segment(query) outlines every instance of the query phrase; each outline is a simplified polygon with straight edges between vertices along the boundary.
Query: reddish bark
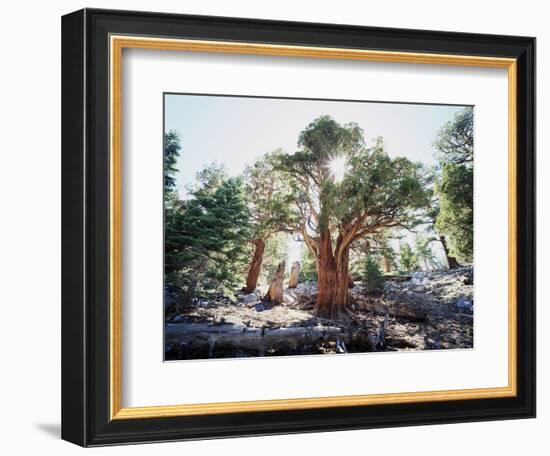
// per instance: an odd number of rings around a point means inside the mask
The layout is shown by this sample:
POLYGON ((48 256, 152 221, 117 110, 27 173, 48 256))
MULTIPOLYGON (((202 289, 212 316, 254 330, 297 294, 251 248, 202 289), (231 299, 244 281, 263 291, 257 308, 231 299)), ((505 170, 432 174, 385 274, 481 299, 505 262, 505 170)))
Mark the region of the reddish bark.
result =
POLYGON ((318 295, 315 310, 318 316, 329 319, 341 319, 345 316, 348 305, 348 292, 350 279, 349 274, 349 251, 348 247, 342 248, 342 239, 339 235, 336 246, 336 256, 334 255, 331 241, 330 232, 327 230, 321 233, 319 247, 318 295))
POLYGON ((244 290, 247 293, 252 293, 256 289, 257 283, 261 268, 263 260, 263 256, 265 248, 265 240, 259 238, 251 242, 255 245, 255 248, 253 258, 249 267, 246 283, 244 290))

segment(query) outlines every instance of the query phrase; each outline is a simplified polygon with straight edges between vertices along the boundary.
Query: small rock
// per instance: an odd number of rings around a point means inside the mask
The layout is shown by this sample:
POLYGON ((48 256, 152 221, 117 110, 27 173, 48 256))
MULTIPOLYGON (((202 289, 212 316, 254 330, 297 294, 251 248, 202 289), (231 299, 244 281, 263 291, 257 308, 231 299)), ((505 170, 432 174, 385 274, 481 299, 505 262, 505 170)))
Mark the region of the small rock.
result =
POLYGON ((472 310, 473 307, 473 303, 469 300, 465 299, 463 296, 461 296, 456 303, 456 307, 460 309, 465 309, 472 310))
POLYGON ((252 293, 244 296, 243 295, 242 301, 246 304, 251 304, 259 301, 260 300, 258 296, 256 294, 252 293))
POLYGON ((283 303, 286 304, 293 304, 297 301, 297 297, 296 294, 288 290, 285 290, 283 293, 283 303))

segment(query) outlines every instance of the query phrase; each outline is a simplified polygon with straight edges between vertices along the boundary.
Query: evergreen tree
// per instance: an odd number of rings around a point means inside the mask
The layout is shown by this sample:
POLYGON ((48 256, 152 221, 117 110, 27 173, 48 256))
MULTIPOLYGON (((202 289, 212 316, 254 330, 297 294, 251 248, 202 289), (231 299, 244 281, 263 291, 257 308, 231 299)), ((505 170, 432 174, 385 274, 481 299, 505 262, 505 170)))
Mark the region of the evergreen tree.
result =
POLYGON ((425 206, 427 197, 424 184, 419 173, 420 165, 401 157, 390 159, 380 138, 372 148, 365 147, 363 130, 356 124, 341 125, 328 116, 322 116, 305 128, 300 135, 298 143, 301 150, 281 158, 281 167, 288 175, 289 184, 294 190, 294 197, 301 220, 299 228, 308 247, 317 260, 319 291, 316 304, 316 313, 326 318, 339 318, 343 316, 348 305, 349 265, 350 248, 357 240, 385 229, 415 223, 414 209, 425 206))
MULTIPOLYGON (((274 167, 279 156, 283 153, 280 149, 264 155, 251 166, 247 167, 244 173, 248 205, 251 216, 251 236, 250 243, 253 247, 244 291, 250 293, 256 288, 262 265, 267 241, 278 232, 293 232, 291 226, 295 217, 295 213, 292 209, 291 204, 293 196, 282 177, 281 172, 274 167)), ((281 260, 276 260, 276 265, 281 260)))
POLYGON ((373 252, 376 254, 377 258, 383 265, 384 271, 386 274, 391 272, 395 268, 397 267, 397 259, 396 254, 391 244, 392 236, 391 234, 392 230, 383 230, 383 231, 376 233, 369 238, 371 243, 373 252))
POLYGON ((181 149, 180 140, 175 132, 165 133, 164 149, 165 239, 165 284, 167 293, 179 303, 190 303, 194 298, 206 297, 215 293, 231 294, 242 278, 243 265, 246 260, 246 241, 250 237, 249 224, 249 215, 242 178, 227 178, 224 168, 214 164, 207 166, 197 174, 197 184, 190 190, 190 198, 184 201, 179 199, 175 186, 177 169, 176 165, 181 149))
POLYGON ((399 259, 402 271, 405 272, 409 272, 416 271, 420 269, 420 267, 417 256, 416 256, 414 251, 409 244, 405 242, 400 245, 400 257, 399 259))
POLYGON ((434 144, 439 153, 439 161, 443 163, 448 163, 456 165, 464 165, 469 166, 473 163, 474 131, 474 115, 472 107, 466 107, 455 115, 452 121, 446 122, 439 132, 434 144))
POLYGON ((438 267, 438 263, 434 253, 433 252, 431 246, 431 241, 435 240, 434 238, 430 238, 422 234, 418 234, 415 239, 415 254, 419 262, 423 265, 425 270, 428 271, 438 267))
POLYGON ((315 282, 318 280, 317 269, 317 261, 315 257, 310 250, 306 248, 303 254, 300 273, 300 282, 308 281, 315 282))
POLYGON ((238 178, 229 178, 210 191, 197 191, 185 205, 185 212, 181 220, 177 237, 179 252, 178 284, 183 291, 183 301, 187 302, 197 297, 204 297, 220 292, 230 297, 242 278, 241 274, 246 258, 246 242, 249 237, 249 215, 242 180, 238 178))
POLYGON ((383 287, 384 283, 384 277, 382 272, 380 269, 377 261, 373 255, 367 255, 364 261, 362 271, 362 279, 365 284, 365 290, 368 292, 380 291, 383 287))
MULTIPOLYGON (((168 276, 177 269, 182 260, 179 260, 178 236, 184 208, 182 202, 179 200, 176 189, 176 176, 178 172, 176 165, 180 155, 181 149, 180 139, 178 135, 175 131, 170 131, 164 134, 164 219, 165 241, 165 272, 168 276)), ((166 281, 168 286, 174 285, 168 277, 166 281)))
POLYGON ((450 252, 464 262, 472 262, 473 256, 473 167, 448 163, 443 165, 441 181, 436 188, 439 198, 440 210, 436 223, 436 229, 444 233, 449 237, 450 252))
POLYGON ((176 175, 178 171, 176 167, 177 161, 180 155, 181 147, 180 139, 176 131, 172 130, 164 134, 164 189, 165 195, 173 193, 176 188, 176 175))
POLYGON ((473 150, 474 143, 473 132, 473 108, 468 107, 457 114, 453 120, 445 124, 435 141, 435 145, 439 152, 439 157, 441 168, 441 175, 435 186, 435 192, 439 201, 439 212, 436 219, 435 229, 447 237, 451 255, 458 257, 462 261, 471 262, 473 258, 473 150))

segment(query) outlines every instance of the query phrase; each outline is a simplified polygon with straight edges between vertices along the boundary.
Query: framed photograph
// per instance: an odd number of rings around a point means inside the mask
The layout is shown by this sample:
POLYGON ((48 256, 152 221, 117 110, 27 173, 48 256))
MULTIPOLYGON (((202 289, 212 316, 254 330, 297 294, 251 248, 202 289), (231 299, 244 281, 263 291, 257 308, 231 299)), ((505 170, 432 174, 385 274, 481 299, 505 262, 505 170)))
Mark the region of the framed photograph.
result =
POLYGON ((86 9, 62 17, 62 149, 63 206, 62 275, 62 438, 83 446, 535 417, 535 38, 86 9))

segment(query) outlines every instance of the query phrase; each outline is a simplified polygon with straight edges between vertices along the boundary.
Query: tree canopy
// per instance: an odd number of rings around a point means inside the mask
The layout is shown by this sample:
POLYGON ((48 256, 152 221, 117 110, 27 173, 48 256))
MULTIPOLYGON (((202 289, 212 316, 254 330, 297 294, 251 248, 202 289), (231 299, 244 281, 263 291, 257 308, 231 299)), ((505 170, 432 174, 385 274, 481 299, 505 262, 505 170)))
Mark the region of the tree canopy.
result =
POLYGON ((468 107, 457 114, 452 121, 446 123, 439 133, 434 145, 438 148, 441 170, 441 174, 436 181, 435 192, 438 199, 439 210, 436 220, 435 228, 449 239, 449 245, 451 254, 466 262, 471 262, 473 258, 473 153, 473 108, 468 107))
MULTIPOLYGON (((249 215, 245 194, 244 184, 241 178, 227 178, 223 168, 216 165, 211 165, 204 168, 197 176, 197 183, 191 193, 190 198, 177 204, 165 205, 165 257, 166 285, 176 294, 176 298, 184 303, 196 298, 218 292, 231 296, 240 279, 239 275, 246 260, 246 240, 250 238, 249 215)), ((167 133, 168 138, 165 142, 165 156, 178 157, 181 149, 178 137, 167 133)), ((174 180, 170 180, 169 187, 173 193, 174 180)))
POLYGON ((381 288, 381 265, 386 273, 396 268, 406 271, 437 267, 438 263, 431 248, 431 241, 440 240, 450 264, 454 254, 464 261, 471 261, 473 253, 473 109, 467 107, 442 127, 434 143, 440 165, 431 169, 401 156, 389 156, 382 137, 367 144, 364 131, 355 123, 341 124, 329 116, 318 117, 304 128, 297 139, 298 150, 291 153, 279 149, 262 155, 244 169, 241 175, 229 177, 222 165, 214 163, 204 166, 196 175, 195 183, 186 187, 186 197, 179 196, 176 186, 177 163, 182 151, 181 140, 175 132, 169 130, 164 137, 165 250, 166 289, 182 304, 218 293, 230 296, 242 285, 245 293, 254 291, 260 278, 268 282, 273 271, 288 259, 287 244, 291 236, 304 242, 307 250, 302 254, 301 279, 318 281, 316 312, 320 317, 341 318, 347 313, 348 287, 352 285, 350 262, 357 277, 371 277, 372 290, 381 288), (414 249, 406 242, 401 242, 397 253, 391 245, 400 238, 393 233, 412 231, 421 226, 428 226, 426 234, 417 235, 414 249))
POLYGON ((415 210, 424 207, 428 198, 422 178, 421 165, 402 157, 390 158, 386 152, 381 138, 371 147, 366 146, 362 129, 355 123, 341 125, 329 116, 322 116, 306 127, 299 136, 298 145, 302 149, 291 155, 280 155, 278 168, 286 174, 289 185, 293 190, 298 212, 300 216, 298 228, 310 250, 317 259, 319 275, 319 291, 317 311, 320 315, 335 317, 342 316, 347 306, 347 296, 349 249, 354 242, 366 236, 391 227, 406 227, 417 222, 415 210))
POLYGON ((442 163, 448 163, 458 165, 467 165, 473 163, 474 131, 474 119, 472 107, 468 107, 457 113, 451 121, 446 122, 439 132, 434 144, 439 153, 439 158, 442 163))

